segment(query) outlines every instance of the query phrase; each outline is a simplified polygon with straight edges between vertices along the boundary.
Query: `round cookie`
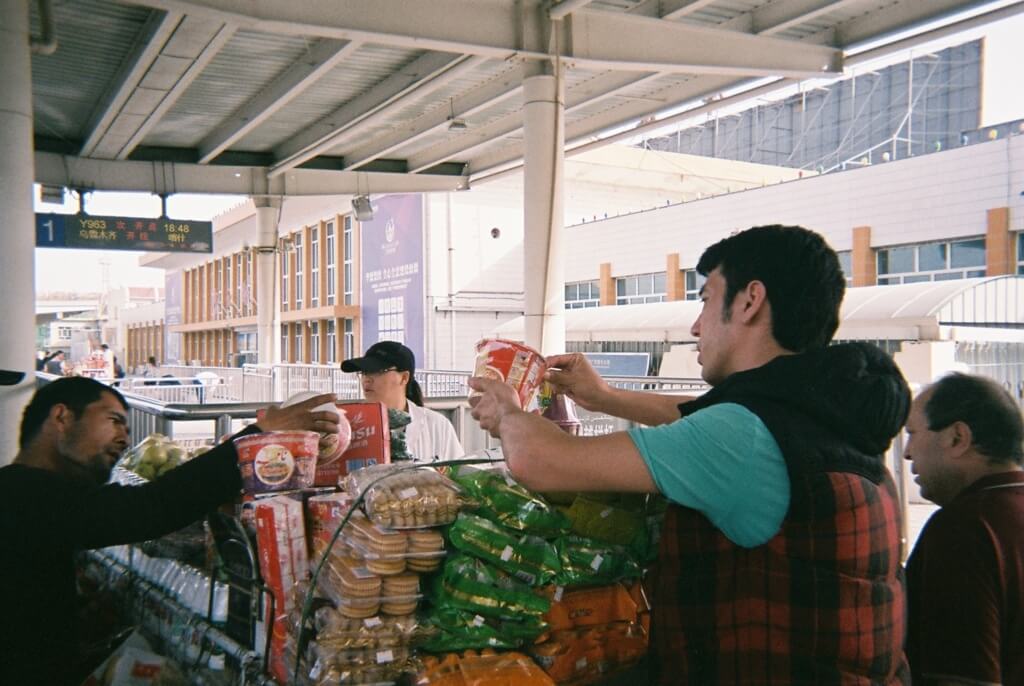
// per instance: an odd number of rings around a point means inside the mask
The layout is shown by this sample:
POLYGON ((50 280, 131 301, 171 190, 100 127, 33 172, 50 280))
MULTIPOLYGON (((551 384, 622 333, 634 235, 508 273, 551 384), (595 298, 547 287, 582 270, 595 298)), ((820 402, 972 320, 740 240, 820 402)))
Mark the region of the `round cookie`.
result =
POLYGON ((390 559, 385 558, 375 559, 366 559, 365 564, 367 569, 375 574, 384 575, 392 575, 402 573, 406 568, 406 559, 401 557, 390 559))

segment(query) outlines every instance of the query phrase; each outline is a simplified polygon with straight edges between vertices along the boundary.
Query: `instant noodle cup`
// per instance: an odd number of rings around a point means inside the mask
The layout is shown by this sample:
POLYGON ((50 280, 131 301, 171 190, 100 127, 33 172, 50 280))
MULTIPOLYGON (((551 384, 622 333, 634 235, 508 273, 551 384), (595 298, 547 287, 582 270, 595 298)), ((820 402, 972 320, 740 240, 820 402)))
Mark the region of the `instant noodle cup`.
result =
MULTIPOLYGON (((351 441, 352 432, 350 424, 343 410, 333 403, 326 403, 316 407, 311 411, 316 412, 324 411, 333 412, 338 415, 339 429, 337 433, 331 432, 320 434, 322 444, 317 457, 317 465, 321 467, 335 462, 348 448, 351 441)), ((286 407, 300 403, 319 394, 313 391, 303 391, 292 396, 283 402, 281 406, 286 407)))
POLYGON ((496 379, 508 384, 514 388, 519 398, 521 407, 526 410, 542 382, 546 368, 545 360, 536 350, 517 342, 500 339, 484 339, 476 344, 475 376, 496 379))
POLYGON ((317 460, 319 435, 315 432, 299 431, 283 431, 250 435, 234 439, 245 493, 253 495, 306 488, 313 484, 317 460))

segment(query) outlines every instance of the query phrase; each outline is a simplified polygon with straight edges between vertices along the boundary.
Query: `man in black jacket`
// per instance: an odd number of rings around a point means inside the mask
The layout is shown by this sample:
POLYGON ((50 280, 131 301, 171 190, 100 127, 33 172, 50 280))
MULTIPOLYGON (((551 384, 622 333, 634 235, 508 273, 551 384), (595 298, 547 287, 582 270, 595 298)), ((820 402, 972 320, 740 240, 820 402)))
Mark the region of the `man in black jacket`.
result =
MULTIPOLYGON (((180 529, 221 504, 234 500, 242 489, 236 451, 230 440, 146 485, 133 487, 107 483, 112 467, 129 444, 127 404, 117 390, 85 377, 60 379, 39 389, 26 407, 21 424, 18 454, 12 464, 0 470, 0 605, 5 618, 0 623, 0 685, 80 684, 84 665, 78 664, 74 556, 78 551, 150 539, 180 529)), ((337 431, 337 414, 311 410, 335 399, 329 393, 286 408, 269 407, 264 419, 240 433, 287 430, 337 431)))

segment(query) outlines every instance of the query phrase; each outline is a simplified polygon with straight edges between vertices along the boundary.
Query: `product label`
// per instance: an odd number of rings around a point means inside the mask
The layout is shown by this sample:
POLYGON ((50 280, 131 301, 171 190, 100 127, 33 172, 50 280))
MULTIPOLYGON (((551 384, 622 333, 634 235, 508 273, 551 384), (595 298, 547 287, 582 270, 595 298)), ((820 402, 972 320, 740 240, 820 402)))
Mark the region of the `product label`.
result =
POLYGON ((262 448, 257 454, 254 461, 254 469, 257 479, 265 484, 273 486, 287 482, 291 477, 294 470, 295 464, 292 454, 286 447, 276 444, 272 444, 262 448))
POLYGON ((608 508, 601 511, 599 516, 602 518, 606 518, 608 517, 612 514, 613 510, 610 508, 608 508))
POLYGON ((400 499, 408 499, 416 497, 418 495, 418 491, 415 486, 411 486, 401 490, 398 494, 400 499))
POLYGON ((562 599, 564 594, 564 586, 557 586, 554 593, 554 600, 559 603, 562 599))
POLYGON ((395 660, 391 650, 382 650, 376 652, 376 660, 378 664, 390 663, 395 660))
POLYGON ((479 627, 485 623, 485 621, 483 617, 479 615, 475 615, 472 622, 472 626, 479 627))
POLYGON ((595 572, 599 569, 603 561, 603 555, 597 554, 592 561, 590 566, 595 572))
POLYGON ((364 625, 368 628, 375 628, 381 626, 383 622, 378 616, 375 616, 364 619, 364 625))
POLYGON ((506 562, 510 560, 513 554, 513 550, 511 546, 506 546, 502 551, 500 558, 501 560, 506 562))

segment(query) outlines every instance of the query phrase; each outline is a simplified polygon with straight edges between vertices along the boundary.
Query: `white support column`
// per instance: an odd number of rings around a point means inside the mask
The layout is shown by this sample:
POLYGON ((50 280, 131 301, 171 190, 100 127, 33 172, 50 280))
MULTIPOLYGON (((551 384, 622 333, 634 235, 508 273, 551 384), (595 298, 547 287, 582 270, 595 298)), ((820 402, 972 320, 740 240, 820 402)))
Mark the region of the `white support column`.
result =
POLYGON ((563 235, 564 102, 562 79, 552 75, 541 75, 524 78, 524 273, 525 295, 525 342, 545 355, 564 352, 565 345, 563 235))
POLYGON ((29 35, 29 3, 24 0, 0 0, 0 140, 0 223, 4 228, 4 243, 0 255, 0 269, 8 288, 0 303, 0 319, 4 324, 4 335, 0 337, 0 368, 27 372, 25 380, 18 386, 0 387, 0 465, 8 463, 16 454, 19 422, 22 411, 34 388, 35 308, 34 267, 35 232, 32 195, 33 191, 33 158, 31 77, 29 35))
POLYGON ((257 226, 256 255, 258 279, 256 297, 257 319, 257 338, 258 360, 259 364, 272 364, 280 361, 280 299, 277 295, 279 284, 279 275, 277 271, 278 216, 279 210, 275 203, 263 200, 256 200, 257 226))

